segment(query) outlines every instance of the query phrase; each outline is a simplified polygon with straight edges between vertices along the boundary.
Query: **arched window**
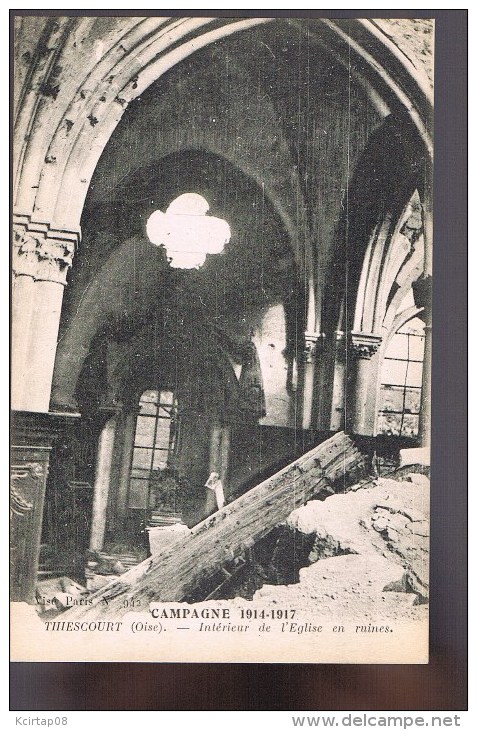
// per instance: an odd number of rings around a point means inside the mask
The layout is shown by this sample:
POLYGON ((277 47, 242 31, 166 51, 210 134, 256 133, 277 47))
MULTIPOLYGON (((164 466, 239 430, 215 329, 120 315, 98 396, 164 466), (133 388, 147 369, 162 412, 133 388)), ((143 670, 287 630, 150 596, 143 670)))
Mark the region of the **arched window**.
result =
POLYGON ((393 436, 417 437, 419 429, 419 418, 422 384, 422 367, 425 341, 424 324, 417 316, 401 326, 388 344, 382 365, 381 378, 380 406, 378 417, 378 433, 393 436))
POLYGON ((155 521, 155 517, 173 522, 180 520, 180 508, 178 504, 173 473, 173 460, 177 439, 178 424, 177 419, 177 403, 174 393, 170 390, 145 390, 139 399, 139 412, 137 417, 130 475, 128 505, 130 509, 140 509, 149 511, 149 520, 155 521))

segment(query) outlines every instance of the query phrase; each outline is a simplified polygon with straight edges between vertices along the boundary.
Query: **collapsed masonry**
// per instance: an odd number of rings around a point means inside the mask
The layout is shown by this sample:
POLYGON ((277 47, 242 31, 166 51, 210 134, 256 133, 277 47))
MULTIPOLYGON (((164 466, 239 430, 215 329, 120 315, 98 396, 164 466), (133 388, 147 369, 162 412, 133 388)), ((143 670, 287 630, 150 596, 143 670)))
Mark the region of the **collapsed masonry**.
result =
POLYGON ((315 604, 333 604, 338 598, 341 610, 348 601, 351 613, 355 610, 357 602, 366 603, 369 592, 382 591, 408 594, 406 598, 398 597, 407 605, 420 605, 428 602, 429 479, 416 466, 398 471, 390 478, 381 478, 355 485, 345 493, 329 496, 323 501, 313 500, 292 512, 286 521, 253 547, 245 558, 241 567, 206 597, 217 599, 231 599, 238 596, 257 600, 267 597, 286 604, 294 593, 302 604, 313 582, 317 593, 315 604))
POLYGON ((404 611, 413 612, 411 606, 426 603, 428 593, 428 533, 429 479, 412 467, 400 470, 393 479, 355 482, 363 476, 364 458, 345 434, 337 434, 243 496, 205 520, 165 549, 119 577, 89 597, 93 605, 79 605, 68 611, 67 618, 117 616, 127 612, 127 608, 139 600, 142 607, 153 601, 165 602, 251 599, 259 605, 294 603, 327 612, 375 617, 376 610, 369 607, 379 601, 385 601, 387 616, 392 608, 400 617, 404 611))

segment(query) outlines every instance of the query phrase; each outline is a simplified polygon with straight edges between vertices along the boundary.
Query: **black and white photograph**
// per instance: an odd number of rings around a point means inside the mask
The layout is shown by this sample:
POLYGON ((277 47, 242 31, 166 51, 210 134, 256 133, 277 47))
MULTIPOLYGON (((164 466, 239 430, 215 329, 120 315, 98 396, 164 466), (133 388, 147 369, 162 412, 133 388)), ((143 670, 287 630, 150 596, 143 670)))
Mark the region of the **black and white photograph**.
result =
POLYGON ((10 540, 11 656, 14 662, 135 662, 424 664, 428 662, 432 317, 434 17, 397 18, 141 16, 120 12, 13 13, 13 197, 10 540))

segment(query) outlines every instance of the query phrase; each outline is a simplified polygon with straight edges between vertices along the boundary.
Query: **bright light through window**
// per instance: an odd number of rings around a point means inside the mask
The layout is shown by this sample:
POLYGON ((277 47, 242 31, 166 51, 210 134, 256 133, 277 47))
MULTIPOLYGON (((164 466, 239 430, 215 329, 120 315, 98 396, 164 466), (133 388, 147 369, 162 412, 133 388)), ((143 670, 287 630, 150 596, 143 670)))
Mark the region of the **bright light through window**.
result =
POLYGON ((209 205, 205 198, 195 193, 186 193, 178 197, 170 204, 165 213, 159 210, 152 213, 147 222, 146 230, 149 240, 155 245, 165 247, 172 267, 188 269, 199 268, 205 261, 207 254, 218 254, 222 252, 225 245, 229 242, 231 234, 229 224, 224 220, 208 215, 209 205))

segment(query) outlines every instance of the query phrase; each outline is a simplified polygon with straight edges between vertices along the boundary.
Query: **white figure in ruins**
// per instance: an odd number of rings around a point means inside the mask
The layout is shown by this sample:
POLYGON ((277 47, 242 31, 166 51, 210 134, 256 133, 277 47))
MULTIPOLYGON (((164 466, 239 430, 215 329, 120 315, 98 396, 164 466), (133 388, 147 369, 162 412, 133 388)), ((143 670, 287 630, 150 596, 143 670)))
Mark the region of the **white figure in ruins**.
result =
POLYGON ((214 492, 217 506, 217 509, 221 509, 225 504, 225 499, 224 494, 223 485, 221 481, 220 476, 217 472, 211 472, 211 473, 205 485, 205 487, 209 489, 214 492))

